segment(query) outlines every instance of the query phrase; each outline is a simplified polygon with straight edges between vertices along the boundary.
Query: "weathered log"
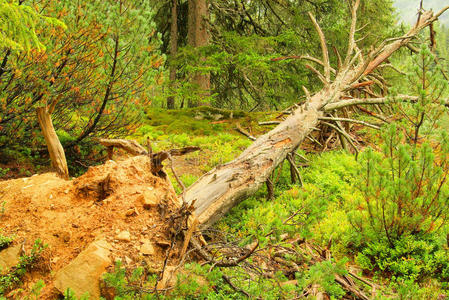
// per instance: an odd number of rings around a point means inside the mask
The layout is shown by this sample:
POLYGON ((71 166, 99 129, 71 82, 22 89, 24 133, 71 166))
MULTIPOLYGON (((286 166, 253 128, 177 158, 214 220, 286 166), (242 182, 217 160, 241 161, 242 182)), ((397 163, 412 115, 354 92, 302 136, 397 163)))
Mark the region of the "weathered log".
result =
POLYGON ((133 140, 117 139, 99 139, 99 143, 107 148, 108 148, 110 159, 112 158, 112 153, 114 148, 119 148, 133 155, 140 155, 147 154, 147 150, 142 146, 140 144, 133 140))
POLYGON ((431 12, 424 13, 416 25, 405 35, 388 43, 369 54, 367 59, 362 58, 362 52, 357 48, 354 37, 356 24, 356 11, 360 1, 356 1, 352 12, 353 18, 349 40, 348 53, 344 63, 337 73, 334 80, 330 82, 329 64, 326 45, 323 35, 317 23, 313 22, 319 32, 323 53, 324 75, 320 75, 326 84, 323 89, 309 98, 307 102, 295 109, 289 117, 268 133, 260 137, 236 159, 226 164, 218 166, 204 175, 185 191, 185 200, 190 203, 195 202, 195 214, 200 223, 200 228, 206 228, 215 222, 243 199, 257 191, 267 180, 275 168, 286 159, 287 155, 297 149, 301 143, 319 123, 319 119, 324 117, 327 105, 331 106, 344 98, 348 99, 350 87, 360 81, 367 81, 363 78, 373 71, 393 54, 396 50, 405 45, 424 28, 436 20, 448 7, 444 9, 434 16, 431 12))

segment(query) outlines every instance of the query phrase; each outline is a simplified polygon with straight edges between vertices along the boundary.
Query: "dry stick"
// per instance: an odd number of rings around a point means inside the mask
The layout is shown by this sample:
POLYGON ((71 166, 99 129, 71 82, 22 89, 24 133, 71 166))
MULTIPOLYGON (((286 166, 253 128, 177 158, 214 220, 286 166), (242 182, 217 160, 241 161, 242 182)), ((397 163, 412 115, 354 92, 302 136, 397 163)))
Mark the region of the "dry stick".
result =
POLYGON ((323 147, 323 145, 313 137, 309 135, 306 137, 306 138, 313 142, 317 144, 321 147, 323 147))
POLYGON ((352 16, 351 20, 351 24, 349 36, 349 43, 344 65, 346 66, 344 67, 349 67, 352 54, 353 53, 356 46, 355 38, 355 34, 357 30, 356 28, 357 24, 357 12, 360 2, 360 0, 356 0, 355 4, 354 5, 351 9, 351 16, 352 16))
POLYGON ((365 126, 369 127, 380 130, 380 127, 360 120, 351 119, 347 118, 331 117, 322 117, 318 119, 320 120, 329 121, 335 121, 348 122, 365 125, 365 126))
POLYGON ((294 161, 292 153, 287 155, 287 160, 289 161, 295 172, 298 178, 300 186, 302 187, 303 185, 303 181, 299 170, 296 165, 294 161))
POLYGON ((388 97, 374 98, 357 98, 339 101, 339 102, 327 104, 324 108, 326 112, 338 109, 349 106, 360 105, 364 104, 365 105, 381 104, 392 103, 402 101, 409 101, 413 102, 418 100, 418 97, 414 96, 403 95, 399 95, 392 98, 388 97))
POLYGON ((330 63, 328 50, 324 34, 320 26, 313 15, 309 11, 309 17, 311 20, 319 36, 321 45, 323 59, 324 67, 324 78, 327 83, 326 85, 328 85, 330 80, 330 63))
POLYGON ((240 263, 249 258, 255 251, 258 247, 259 245, 259 241, 256 242, 256 243, 247 253, 236 260, 228 262, 219 262, 215 263, 213 267, 232 267, 236 266, 240 263))
POLYGON ((356 152, 356 157, 358 156, 359 152, 358 148, 357 148, 353 142, 353 140, 345 130, 331 123, 326 122, 322 122, 325 124, 335 129, 336 130, 345 137, 348 142, 349 142, 356 152))
POLYGON ((235 126, 237 126, 236 130, 240 133, 244 135, 250 139, 250 140, 254 141, 257 139, 245 130, 243 129, 239 123, 237 123, 237 125, 235 126))
POLYGON ((194 220, 190 227, 185 235, 185 237, 183 247, 181 252, 180 257, 184 257, 184 255, 186 252, 191 239, 194 232, 198 224, 199 223, 197 218, 194 218, 194 220))
POLYGON ((262 125, 277 125, 281 123, 280 121, 267 121, 265 122, 260 122, 257 124, 262 125))
POLYGON ((233 284, 228 276, 224 275, 222 275, 223 280, 233 289, 238 292, 243 294, 244 295, 249 298, 251 298, 250 294, 242 289, 241 289, 237 287, 233 284))
POLYGON ((182 181, 179 178, 177 174, 174 169, 173 164, 173 160, 171 155, 169 154, 168 158, 170 161, 170 168, 177 182, 182 189, 182 199, 184 204, 185 202, 185 192, 186 188, 182 181))

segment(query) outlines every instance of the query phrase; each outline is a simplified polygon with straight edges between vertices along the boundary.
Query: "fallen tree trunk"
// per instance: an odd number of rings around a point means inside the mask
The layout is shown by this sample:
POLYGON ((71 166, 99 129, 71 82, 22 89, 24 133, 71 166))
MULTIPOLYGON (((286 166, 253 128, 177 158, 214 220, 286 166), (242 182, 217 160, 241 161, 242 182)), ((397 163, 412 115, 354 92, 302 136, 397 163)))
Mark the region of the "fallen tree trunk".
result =
MULTIPOLYGON (((357 46, 354 38, 356 30, 356 14, 360 1, 356 0, 352 12, 352 23, 350 31, 347 56, 342 65, 336 72, 335 78, 331 81, 331 75, 335 70, 330 66, 327 47, 324 35, 312 14, 311 19, 315 26, 320 37, 323 54, 323 60, 315 59, 324 69, 323 75, 313 67, 308 68, 316 73, 324 85, 323 89, 311 97, 305 88, 307 99, 304 104, 295 109, 289 117, 268 133, 260 137, 236 159, 226 164, 217 167, 204 175, 185 191, 185 199, 189 204, 195 202, 195 214, 203 230, 215 222, 243 199, 257 191, 266 181, 275 168, 286 159, 287 155, 297 149, 302 142, 318 124, 327 110, 326 105, 336 108, 342 108, 335 104, 341 100, 351 98, 350 91, 356 88, 363 87, 364 77, 370 74, 397 50, 406 44, 422 30, 434 22, 448 7, 444 9, 434 16, 432 12, 424 12, 420 17, 417 24, 405 35, 399 38, 388 41, 375 50, 370 52, 365 59, 357 46)), ((369 100, 363 99, 369 104, 369 100)), ((380 100, 372 102, 379 103, 380 100)))

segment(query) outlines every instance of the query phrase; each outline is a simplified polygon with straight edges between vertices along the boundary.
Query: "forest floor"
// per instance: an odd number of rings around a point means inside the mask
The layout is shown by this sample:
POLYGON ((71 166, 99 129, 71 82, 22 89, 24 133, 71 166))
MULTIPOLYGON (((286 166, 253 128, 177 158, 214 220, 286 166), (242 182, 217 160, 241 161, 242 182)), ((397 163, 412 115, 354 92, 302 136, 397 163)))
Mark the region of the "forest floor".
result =
MULTIPOLYGON (((171 258, 176 258, 182 246, 181 238, 171 246, 170 238, 173 221, 169 218, 178 212, 180 205, 177 195, 183 191, 174 178, 169 167, 165 168, 172 180, 167 180, 154 175, 150 172, 148 157, 143 156, 130 158, 118 152, 112 161, 89 169, 83 176, 67 181, 59 178, 53 173, 45 173, 29 177, 0 181, 0 204, 4 203, 0 213, 0 237, 13 237, 15 241, 0 253, 0 267, 3 253, 15 251, 15 263, 19 263, 19 256, 30 252, 35 241, 39 240, 48 245, 41 258, 22 280, 24 284, 4 288, 7 297, 18 298, 32 290, 38 279, 44 280, 45 286, 40 295, 41 299, 55 299, 68 287, 74 289, 77 296, 81 296, 81 291, 87 291, 95 300, 100 294, 107 295, 108 291, 98 289, 99 274, 106 270, 114 272, 113 262, 120 260, 127 269, 132 270, 143 264, 149 269, 158 272, 162 269, 168 252, 171 258), (94 280, 89 276, 99 272, 94 280), (70 274, 75 270, 80 270, 78 274, 70 274)), ((183 111, 163 112, 155 110, 147 112, 149 118, 132 137, 143 144, 147 137, 151 138, 154 151, 186 146, 200 146, 202 151, 182 157, 174 157, 173 168, 187 187, 204 173, 217 165, 232 160, 252 142, 249 138, 235 130, 238 126, 250 134, 257 136, 270 129, 270 126, 260 126, 257 122, 275 119, 275 115, 257 113, 253 115, 220 111, 210 111, 202 109, 187 113, 183 111)), ((261 221, 258 217, 251 221, 241 216, 248 207, 256 209, 252 200, 243 206, 217 225, 219 231, 243 237, 251 235, 252 226, 261 221)), ((299 197, 298 189, 287 182, 289 177, 289 167, 283 164, 273 178, 277 186, 275 193, 280 202, 285 195, 299 197)), ((320 148, 317 142, 307 141, 300 152, 304 155, 317 152, 320 148)), ((281 243, 298 241, 298 234, 282 234, 281 243)), ((263 189, 253 199, 263 199, 267 192, 263 189)), ((329 144, 329 148, 338 143, 336 136, 329 144)), ((179 260, 174 259, 168 267, 172 269, 179 260)), ((158 286, 167 284, 167 277, 158 286)))

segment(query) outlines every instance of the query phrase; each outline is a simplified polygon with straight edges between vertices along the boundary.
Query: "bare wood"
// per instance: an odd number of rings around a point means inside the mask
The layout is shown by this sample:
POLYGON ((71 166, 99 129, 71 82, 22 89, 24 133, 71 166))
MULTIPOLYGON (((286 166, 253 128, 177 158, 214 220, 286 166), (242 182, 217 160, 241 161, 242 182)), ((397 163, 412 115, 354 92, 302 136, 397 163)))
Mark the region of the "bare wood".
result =
POLYGON ((380 127, 360 120, 351 119, 347 118, 343 118, 325 117, 321 117, 320 120, 329 121, 334 121, 347 122, 359 124, 376 129, 380 129, 380 127))
POLYGON ((184 257, 191 239, 194 231, 196 230, 198 223, 198 219, 196 218, 195 217, 187 232, 185 235, 183 247, 181 252, 180 255, 181 258, 184 257))
POLYGON ((381 104, 392 103, 402 101, 417 101, 419 97, 413 96, 403 95, 399 95, 395 97, 366 98, 356 98, 352 99, 344 100, 338 102, 327 104, 324 108, 325 111, 330 111, 338 109, 345 107, 357 105, 364 105, 381 104))
POLYGON ((435 15, 430 11, 424 12, 419 19, 416 25, 406 34, 400 39, 388 45, 384 49, 374 60, 370 62, 364 73, 364 75, 371 73, 375 69, 381 64, 396 51, 403 46, 409 43, 412 38, 417 34, 424 28, 428 26, 436 20, 437 20, 439 16, 449 9, 449 5, 441 10, 435 15))
POLYGON ((49 112, 47 107, 38 107, 37 112, 38 122, 43 134, 44 138, 46 142, 51 161, 51 165, 62 178, 67 179, 69 178, 69 175, 67 163, 64 150, 60 142, 53 125, 51 117, 51 113, 49 112))
POLYGON ((320 26, 316 20, 312 13, 309 12, 309 17, 311 20, 319 36, 320 40, 323 58, 323 59, 325 78, 328 83, 330 80, 330 63, 328 49, 326 43, 325 35, 324 34, 320 26))
POLYGON ((281 123, 280 121, 267 121, 265 122, 260 122, 257 124, 262 125, 277 125, 281 123))
POLYGON ((352 55, 356 46, 355 37, 357 21, 357 12, 360 2, 360 0, 356 0, 355 4, 354 5, 351 9, 351 15, 352 15, 350 31, 349 36, 349 43, 347 53, 347 55, 345 59, 345 66, 349 65, 352 55))
MULTIPOLYGON (((323 124, 325 124, 333 128, 347 140, 351 145, 357 154, 358 156, 359 151, 355 144, 354 145, 353 139, 341 126, 335 125, 327 122, 323 122, 323 124)), ((344 150, 348 150, 350 149, 346 149, 344 150)))
POLYGON ((242 134, 249 138, 250 140, 254 141, 257 139, 253 136, 248 132, 244 129, 243 129, 239 123, 237 123, 236 128, 237 131, 242 134))
POLYGON ((146 149, 137 142, 135 140, 115 139, 99 139, 99 143, 107 148, 112 147, 120 148, 133 155, 141 155, 146 154, 148 153, 146 149))

